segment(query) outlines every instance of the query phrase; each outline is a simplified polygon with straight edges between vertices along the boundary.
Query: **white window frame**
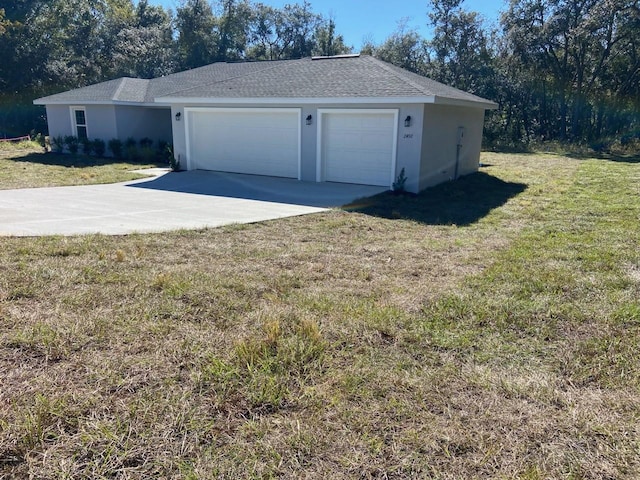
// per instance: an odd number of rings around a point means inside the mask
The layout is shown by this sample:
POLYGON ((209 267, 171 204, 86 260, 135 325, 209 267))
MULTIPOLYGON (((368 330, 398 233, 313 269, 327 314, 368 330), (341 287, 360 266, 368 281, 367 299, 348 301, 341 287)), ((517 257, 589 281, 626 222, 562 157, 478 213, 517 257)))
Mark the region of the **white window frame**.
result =
POLYGON ((78 134, 78 126, 82 126, 85 128, 87 139, 90 139, 87 117, 86 107, 82 106, 71 106, 70 109, 71 122, 73 135, 78 138, 80 138, 78 134), (84 112, 85 124, 83 125, 78 125, 76 119, 76 111, 80 111, 84 112))

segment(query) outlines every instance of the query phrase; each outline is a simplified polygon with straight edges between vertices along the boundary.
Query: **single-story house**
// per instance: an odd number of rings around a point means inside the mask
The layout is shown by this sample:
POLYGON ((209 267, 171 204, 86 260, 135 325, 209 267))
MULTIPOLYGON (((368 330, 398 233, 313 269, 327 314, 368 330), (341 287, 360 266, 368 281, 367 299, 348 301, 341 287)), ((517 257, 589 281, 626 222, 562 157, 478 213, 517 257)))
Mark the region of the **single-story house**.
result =
POLYGON ((104 139, 147 138, 170 141, 182 168, 288 177, 311 182, 340 182, 391 187, 404 169, 406 190, 416 192, 441 182, 476 171, 478 167, 485 110, 496 108, 495 103, 437 82, 366 55, 343 55, 293 60, 214 64, 154 79, 121 78, 37 99, 33 103, 46 106, 50 136, 71 135, 104 139))

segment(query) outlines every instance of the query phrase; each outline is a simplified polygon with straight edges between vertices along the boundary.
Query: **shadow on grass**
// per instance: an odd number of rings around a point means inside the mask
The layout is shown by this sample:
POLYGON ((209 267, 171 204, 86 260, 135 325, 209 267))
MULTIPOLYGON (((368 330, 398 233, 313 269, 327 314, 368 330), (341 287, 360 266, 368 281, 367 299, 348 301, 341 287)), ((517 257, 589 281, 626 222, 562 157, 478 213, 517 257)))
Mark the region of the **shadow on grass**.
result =
POLYGON ((35 163, 43 165, 79 168, 94 167, 122 163, 145 166, 152 164, 162 167, 166 167, 167 163, 161 163, 153 159, 148 161, 140 160, 131 160, 102 157, 97 157, 81 155, 63 154, 50 152, 46 154, 38 152, 25 152, 15 151, 10 153, 12 155, 4 157, 8 160, 16 162, 35 163))
POLYGON ((406 219, 432 225, 458 225, 463 226, 472 224, 485 216, 492 210, 504 204, 510 199, 521 193, 528 187, 524 184, 506 182, 483 172, 479 172, 461 178, 454 182, 445 183, 428 189, 417 195, 405 194, 398 195, 391 192, 385 192, 375 196, 357 201, 344 207, 345 210, 357 212, 373 216, 389 219, 406 219))
POLYGON ((571 152, 566 154, 567 157, 580 160, 595 159, 608 161, 622 163, 640 163, 640 154, 625 154, 627 155, 610 153, 600 152, 583 153, 579 152, 571 152))

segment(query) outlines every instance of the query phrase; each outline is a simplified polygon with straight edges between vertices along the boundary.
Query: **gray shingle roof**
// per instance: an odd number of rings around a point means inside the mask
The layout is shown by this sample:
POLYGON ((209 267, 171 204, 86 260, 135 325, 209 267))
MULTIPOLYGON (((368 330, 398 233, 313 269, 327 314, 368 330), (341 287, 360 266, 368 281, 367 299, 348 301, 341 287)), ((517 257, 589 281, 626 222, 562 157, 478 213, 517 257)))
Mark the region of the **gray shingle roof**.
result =
POLYGON ((373 99, 379 98, 437 102, 470 104, 483 108, 492 108, 495 104, 489 101, 386 63, 369 56, 355 56, 346 58, 310 59, 237 63, 218 63, 150 80, 123 78, 57 94, 36 100, 37 104, 61 103, 106 102, 149 103, 186 101, 190 99, 206 100, 259 99, 373 99))

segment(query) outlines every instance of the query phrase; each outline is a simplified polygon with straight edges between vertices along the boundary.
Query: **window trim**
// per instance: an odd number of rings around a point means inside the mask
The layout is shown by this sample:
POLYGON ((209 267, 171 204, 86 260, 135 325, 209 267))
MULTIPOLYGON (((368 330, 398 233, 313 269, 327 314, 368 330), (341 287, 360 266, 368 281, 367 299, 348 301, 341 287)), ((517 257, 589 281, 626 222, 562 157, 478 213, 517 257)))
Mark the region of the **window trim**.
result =
POLYGON ((86 108, 85 106, 70 106, 70 114, 71 118, 72 132, 75 137, 80 138, 78 134, 78 126, 85 128, 86 134, 86 139, 90 138, 89 133, 86 108), (84 117, 85 121, 84 125, 77 123, 76 116, 76 111, 80 111, 84 112, 84 117))

